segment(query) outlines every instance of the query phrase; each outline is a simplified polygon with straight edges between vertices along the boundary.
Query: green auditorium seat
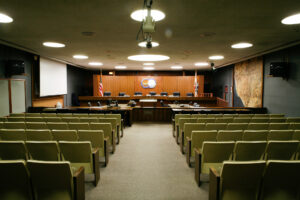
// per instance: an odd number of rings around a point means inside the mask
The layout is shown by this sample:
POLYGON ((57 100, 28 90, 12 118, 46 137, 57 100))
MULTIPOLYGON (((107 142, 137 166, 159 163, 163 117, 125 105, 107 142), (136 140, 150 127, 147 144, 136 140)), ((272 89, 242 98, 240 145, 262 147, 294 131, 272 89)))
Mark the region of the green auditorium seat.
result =
POLYGON ((68 123, 70 131, 71 130, 90 130, 90 127, 88 122, 84 122, 86 123, 82 122, 78 123, 77 121, 77 123, 73 122, 75 123, 69 122, 71 123, 68 123))
POLYGON ((244 130, 248 128, 248 123, 228 123, 227 126, 227 130, 244 130))
POLYGON ((112 132, 112 128, 110 123, 90 123, 90 129, 93 130, 103 130, 105 138, 109 138, 109 146, 113 147, 112 148, 112 153, 114 153, 116 148, 116 136, 114 132, 112 132))
POLYGON ((181 118, 191 118, 191 115, 189 114, 176 114, 174 118, 174 120, 172 120, 173 128, 173 134, 174 138, 176 136, 176 132, 178 132, 179 120, 181 118))
POLYGON ((236 117, 233 119, 233 123, 249 123, 251 119, 250 117, 236 117))
POLYGON ((44 118, 40 117, 26 117, 25 120, 27 122, 45 122, 44 118))
POLYGON ((227 128, 227 123, 206 123, 205 131, 206 130, 226 130, 227 128))
POLYGON ((269 130, 269 124, 267 123, 249 123, 248 126, 248 130, 269 130))
POLYGON ((272 118, 284 118, 285 116, 285 114, 269 114, 269 117, 272 118))
POLYGON ((293 159, 297 150, 299 143, 299 141, 295 141, 268 141, 267 148, 266 146, 265 159, 268 160, 289 160, 293 159))
POLYGON ((4 128, 9 129, 26 129, 26 127, 25 122, 4 122, 4 128))
POLYGON ((48 127, 46 123, 47 122, 26 122, 26 128, 29 129, 48 129, 48 127))
POLYGON ((294 132, 293 130, 270 130, 268 135, 267 140, 292 140, 294 132))
POLYGON ((122 133, 121 136, 123 136, 123 126, 121 114, 105 114, 104 117, 107 118, 116 118, 117 120, 117 130, 119 133, 120 135, 120 131, 122 133))
POLYGON ((31 182, 25 161, 17 160, 0 160, 0 199, 3 200, 32 200, 33 198, 32 191, 31 182))
POLYGON ((216 141, 217 133, 219 131, 215 130, 211 130, 205 131, 205 130, 203 131, 192 131, 191 136, 192 137, 187 137, 186 155, 186 159, 188 166, 191 166, 191 163, 190 158, 195 156, 195 149, 197 149, 201 154, 203 142, 208 141, 216 141))
POLYGON ((3 129, 4 127, 4 123, 0 121, 0 129, 3 129))
POLYGON ((270 123, 285 123, 286 122, 286 118, 280 117, 282 118, 278 118, 270 117, 269 120, 270 123))
POLYGON ((95 117, 97 118, 102 117, 100 118, 104 117, 104 113, 99 113, 97 114, 89 114, 89 117, 95 117))
POLYGON ((232 157, 233 152, 235 144, 235 142, 204 142, 202 147, 202 151, 200 153, 196 148, 195 153, 195 179, 197 184, 200 185, 200 174, 209 174, 209 168, 215 168, 216 170, 220 170, 222 166, 224 161, 230 160, 232 157))
POLYGON ((0 160, 27 160, 28 157, 27 152, 24 141, 0 141, 0 160))
POLYGON ((207 116, 207 114, 192 114, 191 117, 194 118, 206 118, 207 116))
POLYGON ((7 121, 10 122, 24 122, 25 121, 25 117, 7 117, 7 121))
POLYGON ((104 136, 104 132, 101 130, 80 130, 78 131, 79 141, 90 141, 93 149, 99 149, 99 156, 103 158, 104 156, 105 160, 105 166, 107 166, 109 159, 109 152, 108 139, 110 138, 105 138, 104 136))
POLYGON ((62 122, 61 117, 44 117, 44 121, 47 122, 62 122))
POLYGON ((119 144, 120 140, 120 135, 117 131, 117 119, 113 118, 98 118, 98 122, 101 123, 110 123, 112 127, 112 130, 114 134, 115 135, 117 140, 116 141, 117 144, 119 144))
POLYGON ((267 161, 267 166, 263 178, 261 190, 261 195, 259 199, 268 200, 299 200, 300 196, 300 175, 299 171, 300 167, 300 161, 291 161, 277 160, 279 161, 272 160, 267 161))
POLYGON ((7 122, 7 117, 0 117, 0 122, 7 122))
POLYGON ((69 129, 68 124, 69 123, 61 122, 47 122, 47 125, 50 130, 67 130, 69 129))
POLYGON ((210 118, 218 118, 223 117, 223 114, 207 114, 207 117, 210 118))
POLYGON ((232 123, 233 121, 233 117, 223 117, 219 118, 216 118, 214 123, 232 123))
POLYGON ((78 117, 61 117, 62 122, 65 122, 70 123, 68 122, 79 123, 80 122, 80 118, 78 117))
POLYGON ((25 117, 25 113, 12 113, 11 112, 10 117, 25 117))
POLYGON ((53 140, 58 141, 78 141, 78 137, 77 132, 76 130, 52 130, 52 134, 53 140))
POLYGON ((29 156, 29 159, 35 160, 52 161, 60 161, 60 154, 57 142, 55 141, 27 141, 26 144, 29 156))
POLYGON ((269 123, 269 130, 285 130, 289 129, 289 123, 269 123))
POLYGON ((292 122, 296 123, 300 123, 300 117, 287 117, 286 120, 287 123, 291 123, 292 122))
POLYGON ((269 117, 269 114, 254 114, 253 118, 254 117, 269 117))
POLYGON ((262 118, 264 117, 253 117, 252 119, 251 117, 250 123, 269 123, 269 118, 267 117, 262 118))
POLYGON ((25 131, 24 129, 1 129, 0 132, 0 138, 3 140, 12 141, 10 140, 14 141, 17 140, 24 141, 26 140, 26 136, 25 131))
POLYGON ((268 142, 262 141, 237 141, 235 147, 233 156, 233 160, 238 161, 244 161, 263 160, 264 158, 264 154, 266 149, 267 143, 268 142))
POLYGON ((186 138, 188 137, 191 138, 191 135, 192 131, 203 130, 205 130, 205 123, 185 123, 184 126, 182 134, 180 138, 181 138, 180 146, 181 148, 181 152, 184 153, 184 150, 187 142, 186 138))
POLYGON ((242 140, 243 132, 242 130, 219 130, 217 136, 217 141, 237 141, 242 140))
POLYGON ((290 123, 289 129, 298 130, 300 130, 300 123, 290 123))
POLYGON ((292 140, 299 140, 300 142, 300 130, 295 130, 293 134, 292 140))
POLYGON ((41 116, 44 117, 57 117, 57 114, 55 113, 41 113, 41 116))
POLYGON ((98 118, 94 117, 81 117, 80 120, 80 122, 84 123, 83 122, 89 123, 93 122, 97 123, 98 122, 98 118))
POLYGON ((208 117, 206 118, 198 118, 197 123, 214 123, 216 119, 217 118, 212 117, 208 117))
POLYGON ((58 143, 61 151, 62 157, 63 160, 68 161, 70 162, 72 167, 76 169, 76 170, 83 166, 86 174, 94 174, 94 185, 96 186, 98 183, 100 179, 99 157, 99 151, 98 149, 92 150, 92 148, 91 143, 86 141, 82 142, 72 142, 62 141, 58 143))
POLYGON ((26 131, 25 129, 26 138, 27 136, 27 141, 51 141, 53 138, 50 130, 48 129, 40 129, 42 130, 35 129, 37 130, 33 129, 27 129, 26 131))
POLYGON ((223 117, 238 117, 238 114, 223 114, 223 117))
POLYGON ((255 115, 253 114, 239 114, 238 117, 241 118, 251 118, 255 115))
POLYGON ((267 141, 267 139, 269 131, 267 130, 244 130, 244 132, 242 140, 245 141, 267 141))
POLYGON ((41 113, 25 113, 25 117, 42 117, 41 113))
POLYGON ((63 117, 73 117, 73 114, 71 113, 58 113, 56 114, 58 118, 59 116, 60 118, 63 117))
POLYGON ((84 169, 80 167, 77 171, 72 170, 70 162, 62 161, 35 161, 31 160, 27 162, 27 164, 32 182, 33 191, 35 199, 42 200, 74 200, 72 199, 79 200, 85 199, 84 173, 84 169))
POLYGON ((213 168, 210 169, 209 200, 216 200, 220 199, 225 200, 249 200, 258 199, 260 191, 262 177, 265 169, 266 164, 265 161, 224 161, 223 165, 220 171, 213 168))
POLYGON ((89 117, 89 114, 87 113, 73 113, 73 117, 79 117, 77 118, 85 117, 89 117))
POLYGON ((295 160, 300 160, 300 141, 299 143, 296 154, 295 155, 295 160))

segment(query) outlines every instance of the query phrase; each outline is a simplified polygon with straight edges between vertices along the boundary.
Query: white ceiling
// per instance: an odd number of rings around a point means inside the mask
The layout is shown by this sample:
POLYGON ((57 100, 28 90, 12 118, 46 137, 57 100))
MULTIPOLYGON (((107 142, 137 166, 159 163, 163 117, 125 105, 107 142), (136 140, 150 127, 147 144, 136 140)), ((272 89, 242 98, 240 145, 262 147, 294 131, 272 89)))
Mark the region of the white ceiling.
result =
POLYGON ((294 0, 176 0, 154 0, 153 8, 163 11, 167 17, 156 24, 156 32, 153 36, 153 40, 160 43, 159 47, 148 49, 142 48, 137 45, 136 36, 141 24, 129 18, 132 11, 143 8, 143 0, 55 0, 48 1, 34 0, 27 1, 10 0, 0 2, 0 12, 5 13, 13 18, 14 22, 10 24, 0 24, 0 38, 3 43, 26 48, 37 54, 57 59, 80 66, 88 67, 88 62, 96 61, 103 62, 103 69, 113 69, 115 65, 127 65, 129 70, 137 70, 142 69, 142 62, 128 61, 127 56, 138 54, 162 54, 170 57, 169 61, 156 62, 155 70, 169 70, 171 65, 182 65, 186 69, 195 69, 194 62, 208 61, 209 55, 220 54, 225 56, 224 60, 213 62, 218 66, 223 66, 284 45, 297 43, 300 39, 300 25, 287 26, 280 23, 284 17, 300 12, 300 0, 294 0), (232 49, 230 45, 242 41, 252 42, 254 47, 242 50, 232 49), (54 41, 66 44, 65 48, 57 49, 44 47, 42 43, 46 41, 54 41), (89 60, 76 60, 71 57, 75 54, 84 54, 89 56, 89 60), (85 36, 81 34, 86 31, 94 32, 94 36, 85 36), (171 37, 166 37, 166 32, 173 33, 171 37))

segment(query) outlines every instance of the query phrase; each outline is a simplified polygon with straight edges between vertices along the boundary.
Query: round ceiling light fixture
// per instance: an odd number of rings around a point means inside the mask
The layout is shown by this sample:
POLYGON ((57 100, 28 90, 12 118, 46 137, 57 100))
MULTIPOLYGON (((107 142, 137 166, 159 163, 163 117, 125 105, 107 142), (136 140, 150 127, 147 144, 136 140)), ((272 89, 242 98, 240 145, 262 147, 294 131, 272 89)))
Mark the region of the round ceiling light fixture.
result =
POLYGON ((143 67, 144 70, 154 70, 156 68, 152 67, 143 67))
POLYGON ((231 45, 232 48, 239 49, 248 48, 253 46, 253 44, 245 42, 241 42, 236 44, 231 45))
POLYGON ((162 61, 170 59, 170 57, 164 55, 148 54, 140 54, 142 55, 137 55, 129 56, 128 58, 129 60, 138 61, 150 62, 153 61, 162 61))
POLYGON ((126 69, 128 67, 126 66, 118 65, 120 66, 115 66, 115 69, 126 69))
POLYGON ((209 63, 207 62, 198 62, 193 65, 200 67, 209 66, 209 63))
POLYGON ((177 66, 172 66, 169 68, 176 70, 183 69, 183 66, 175 65, 177 66))
POLYGON ((88 56, 84 55, 74 55, 73 58, 78 59, 88 59, 88 56))
MULTIPOLYGON (((145 40, 144 42, 141 42, 137 45, 141 47, 146 47, 147 42, 145 40)), ((151 41, 152 47, 156 47, 160 45, 159 44, 158 42, 152 42, 151 41)))
POLYGON ((61 48, 65 47, 65 44, 54 42, 44 42, 43 45, 47 47, 57 48, 61 48))
MULTIPOLYGON (((140 21, 140 22, 144 20, 146 18, 147 14, 147 10, 145 9, 143 10, 137 10, 131 13, 131 15, 130 15, 132 19, 136 21, 140 21)), ((165 14, 162 12, 158 10, 151 10, 151 15, 154 20, 155 22, 156 20, 156 22, 161 20, 165 18, 165 14)))
POLYGON ((220 55, 212 55, 214 56, 210 56, 209 59, 212 60, 220 60, 224 59, 224 56, 220 55))
POLYGON ((9 16, 2 13, 0 13, 0 23, 9 23, 13 22, 13 18, 9 17, 9 16))
POLYGON ((283 19, 282 19, 281 23, 287 25, 289 25, 300 24, 300 13, 293 15, 287 17, 283 19))
POLYGON ((104 64, 100 62, 89 62, 88 64, 91 66, 102 66, 104 64))

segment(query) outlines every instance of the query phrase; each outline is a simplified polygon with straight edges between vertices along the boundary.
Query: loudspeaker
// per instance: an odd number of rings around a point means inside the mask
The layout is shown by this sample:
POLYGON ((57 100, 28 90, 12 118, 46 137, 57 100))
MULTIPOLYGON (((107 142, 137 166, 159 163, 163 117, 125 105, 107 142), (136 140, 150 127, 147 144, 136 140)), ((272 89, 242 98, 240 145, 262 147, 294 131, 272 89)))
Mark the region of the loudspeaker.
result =
POLYGON ((284 62, 274 62, 270 63, 270 71, 269 75, 275 77, 280 77, 287 78, 288 76, 288 63, 284 62))
POLYGON ((8 60, 7 62, 6 60, 5 69, 5 73, 6 77, 11 77, 13 75, 20 75, 24 74, 25 70, 25 62, 21 60, 8 60))

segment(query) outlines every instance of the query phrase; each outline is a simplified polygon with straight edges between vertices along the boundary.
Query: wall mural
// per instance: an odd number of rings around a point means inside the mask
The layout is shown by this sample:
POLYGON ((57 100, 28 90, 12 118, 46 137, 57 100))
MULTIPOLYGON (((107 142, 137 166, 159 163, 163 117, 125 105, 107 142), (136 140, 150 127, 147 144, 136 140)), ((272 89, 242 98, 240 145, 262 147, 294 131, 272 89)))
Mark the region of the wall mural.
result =
MULTIPOLYGON (((236 96, 240 99, 243 105, 238 105, 240 106, 249 107, 262 107, 262 100, 263 78, 263 59, 262 57, 258 57, 253 59, 252 59, 242 62, 235 64, 234 71, 235 95, 236 96)), ((239 106, 236 104, 235 102, 235 106, 239 106)))

